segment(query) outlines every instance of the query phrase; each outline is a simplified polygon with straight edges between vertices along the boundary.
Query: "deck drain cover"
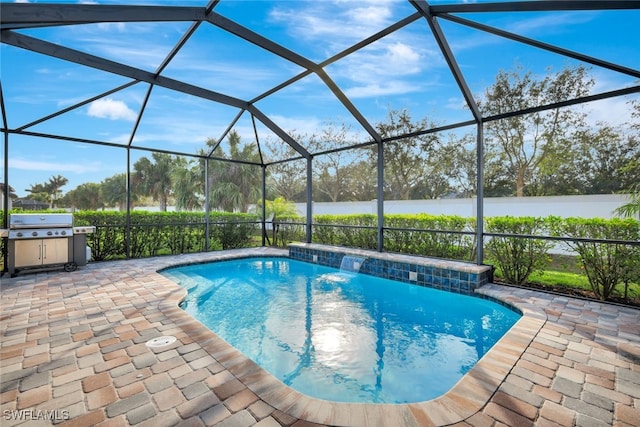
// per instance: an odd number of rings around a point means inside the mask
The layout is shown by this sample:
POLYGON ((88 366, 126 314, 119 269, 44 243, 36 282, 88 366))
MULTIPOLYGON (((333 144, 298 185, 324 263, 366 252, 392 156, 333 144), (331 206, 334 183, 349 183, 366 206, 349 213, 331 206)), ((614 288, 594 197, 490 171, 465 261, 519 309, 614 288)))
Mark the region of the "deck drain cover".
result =
POLYGON ((159 336, 161 337, 154 338, 146 342, 146 346, 152 348, 162 347, 173 343, 176 341, 176 337, 172 336, 159 336))

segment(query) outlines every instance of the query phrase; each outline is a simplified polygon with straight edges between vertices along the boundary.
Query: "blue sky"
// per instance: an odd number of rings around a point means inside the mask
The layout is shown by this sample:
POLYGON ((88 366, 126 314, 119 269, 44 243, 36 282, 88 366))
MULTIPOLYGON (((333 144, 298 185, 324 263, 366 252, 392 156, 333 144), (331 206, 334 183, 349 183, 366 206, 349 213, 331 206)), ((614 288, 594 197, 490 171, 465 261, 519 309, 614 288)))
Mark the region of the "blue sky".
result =
MULTIPOLYGON (((424 19, 420 19, 324 69, 370 123, 384 122, 390 110, 408 109, 415 120, 425 117, 439 125, 467 120, 472 118, 424 19)), ((318 64, 416 10, 407 2, 398 0, 280 1, 253 1, 221 0, 214 11, 318 64)), ((248 101, 303 71, 301 67, 250 44, 205 22, 168 66, 162 75, 248 101)), ((9 128, 16 128, 131 81, 127 79, 3 44, 0 48, 2 86, 9 128)), ((635 69, 640 69, 640 10, 625 11, 467 14, 466 18, 635 69)), ((125 171, 126 151, 122 149, 24 136, 10 136, 9 182, 20 196, 27 196, 25 189, 59 174, 69 179, 65 192, 85 182, 96 182, 125 171)), ((153 72, 189 27, 189 23, 116 23, 31 29, 20 33, 153 72)), ((209 138, 219 138, 239 110, 155 86, 132 144, 194 154, 209 138)), ((479 100, 499 70, 511 70, 516 63, 538 75, 577 65, 576 61, 439 19, 471 91, 479 100)), ((255 105, 283 129, 298 136, 315 134, 328 124, 348 124, 353 142, 370 139, 319 78, 313 74, 259 102, 255 105)), ((91 139, 126 146, 149 85, 140 83, 27 129, 34 132, 91 139)), ((628 97, 585 104, 591 122, 604 121, 617 126, 629 120, 628 97)), ((596 81, 593 93, 613 90, 639 84, 630 76, 591 66, 591 75, 596 81)), ((249 115, 243 115, 236 127, 245 142, 256 140, 249 115)), ((132 4, 204 6, 207 0, 161 1, 136 1, 132 4)), ((276 136, 258 122, 258 137, 262 141, 276 136)), ((149 152, 132 150, 132 163, 149 152)), ((84 3, 126 3, 97 1, 84 3)), ((266 158, 275 158, 267 149, 266 158)), ((436 4, 457 2, 431 1, 436 4)))

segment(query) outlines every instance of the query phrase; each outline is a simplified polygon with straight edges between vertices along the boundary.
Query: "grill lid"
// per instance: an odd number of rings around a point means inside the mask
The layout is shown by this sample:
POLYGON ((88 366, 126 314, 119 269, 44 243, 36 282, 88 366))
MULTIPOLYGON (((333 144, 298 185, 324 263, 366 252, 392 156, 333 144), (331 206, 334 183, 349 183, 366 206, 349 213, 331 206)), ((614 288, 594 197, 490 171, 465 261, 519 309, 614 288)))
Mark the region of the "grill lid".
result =
POLYGON ((73 226, 73 215, 66 213, 55 213, 53 214, 10 214, 9 229, 21 229, 44 228, 68 228, 73 226))

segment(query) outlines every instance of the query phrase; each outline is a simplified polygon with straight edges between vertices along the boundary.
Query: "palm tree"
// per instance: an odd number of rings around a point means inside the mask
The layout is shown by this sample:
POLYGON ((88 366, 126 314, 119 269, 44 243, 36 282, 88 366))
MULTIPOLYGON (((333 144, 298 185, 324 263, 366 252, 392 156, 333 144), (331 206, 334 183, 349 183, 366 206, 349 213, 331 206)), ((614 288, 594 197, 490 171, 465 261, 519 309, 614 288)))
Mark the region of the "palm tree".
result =
POLYGON ((196 210, 202 208, 203 204, 202 196, 204 192, 203 186, 203 182, 200 169, 200 165, 193 160, 187 160, 183 157, 177 157, 171 172, 171 179, 173 183, 173 191, 175 196, 176 206, 177 210, 196 210))
MULTIPOLYGON (((247 212, 249 205, 261 197, 261 169, 257 166, 239 162, 211 161, 209 173, 210 203, 213 208, 231 212, 236 211, 247 212)), ((240 136, 236 131, 229 132, 230 156, 221 153, 218 157, 236 160, 243 160, 259 162, 259 157, 256 145, 252 144, 241 145, 240 136)), ((208 140, 207 144, 211 146, 215 144, 215 140, 208 140)))
POLYGON ((61 197, 62 193, 61 188, 68 183, 68 179, 60 175, 50 177, 49 181, 43 184, 32 184, 29 188, 24 190, 31 194, 30 198, 43 202, 49 203, 49 207, 53 208, 56 201, 61 197))
MULTIPOLYGON (((108 206, 117 206, 121 212, 126 209, 127 199, 126 176, 125 172, 120 174, 117 174, 107 178, 100 183, 100 190, 103 202, 108 206)), ((134 192, 131 192, 131 209, 137 198, 134 192)))
POLYGON ((62 196, 62 192, 61 188, 68 183, 68 179, 60 175, 52 176, 49 180, 44 186, 45 190, 49 196, 50 209, 54 207, 56 201, 62 196))
POLYGON ((163 153, 154 152, 152 155, 153 162, 145 157, 141 157, 134 165, 134 185, 137 192, 151 196, 153 200, 159 202, 159 207, 161 211, 166 211, 169 198, 172 192, 171 172, 174 160, 171 155, 163 153))
POLYGON ((640 217, 640 183, 636 183, 631 189, 630 194, 630 201, 627 203, 617 208, 614 212, 618 215, 624 217, 640 217))

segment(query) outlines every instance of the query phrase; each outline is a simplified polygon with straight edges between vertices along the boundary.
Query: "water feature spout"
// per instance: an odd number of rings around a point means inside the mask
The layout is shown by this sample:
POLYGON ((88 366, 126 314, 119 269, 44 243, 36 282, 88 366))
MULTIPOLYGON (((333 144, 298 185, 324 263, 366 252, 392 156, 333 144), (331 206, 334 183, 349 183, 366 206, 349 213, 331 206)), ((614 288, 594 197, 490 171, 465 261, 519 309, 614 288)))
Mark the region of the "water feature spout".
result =
POLYGON ((358 273, 362 265, 366 258, 365 257, 350 255, 344 255, 341 262, 340 271, 345 272, 358 273))

